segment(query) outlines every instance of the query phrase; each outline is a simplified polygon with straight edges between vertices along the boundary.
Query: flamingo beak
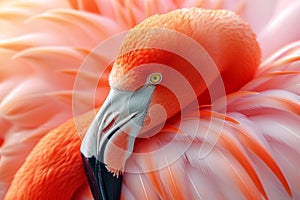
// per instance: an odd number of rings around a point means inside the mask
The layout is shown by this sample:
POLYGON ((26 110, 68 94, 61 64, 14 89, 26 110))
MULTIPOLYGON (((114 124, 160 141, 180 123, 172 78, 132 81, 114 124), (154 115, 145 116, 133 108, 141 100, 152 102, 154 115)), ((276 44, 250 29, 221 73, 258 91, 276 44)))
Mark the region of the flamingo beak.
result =
POLYGON ((120 199, 122 182, 122 172, 124 172, 125 163, 132 153, 134 145, 135 139, 138 135, 143 125, 155 86, 150 84, 146 84, 136 91, 123 91, 112 89, 111 90, 106 100, 91 124, 83 140, 81 147, 81 153, 86 173, 90 186, 92 192, 95 199, 120 199))

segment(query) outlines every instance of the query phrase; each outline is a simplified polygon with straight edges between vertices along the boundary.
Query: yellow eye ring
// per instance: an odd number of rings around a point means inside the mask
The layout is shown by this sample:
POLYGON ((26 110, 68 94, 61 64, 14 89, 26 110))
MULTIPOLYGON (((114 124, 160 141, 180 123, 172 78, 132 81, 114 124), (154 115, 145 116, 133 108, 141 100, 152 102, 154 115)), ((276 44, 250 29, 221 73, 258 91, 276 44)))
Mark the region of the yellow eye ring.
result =
POLYGON ((162 79, 162 74, 158 73, 154 73, 150 75, 149 78, 149 82, 154 85, 156 85, 160 83, 162 79))

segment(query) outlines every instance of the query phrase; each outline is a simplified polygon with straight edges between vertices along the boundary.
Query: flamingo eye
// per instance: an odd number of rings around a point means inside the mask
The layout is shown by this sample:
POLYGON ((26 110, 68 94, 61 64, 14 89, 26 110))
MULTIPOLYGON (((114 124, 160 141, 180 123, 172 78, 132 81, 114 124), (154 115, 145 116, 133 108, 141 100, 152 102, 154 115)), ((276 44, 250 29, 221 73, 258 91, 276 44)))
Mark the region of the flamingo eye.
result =
POLYGON ((149 78, 149 82, 154 85, 156 85, 160 83, 162 79, 162 74, 158 73, 154 73, 150 75, 149 78))

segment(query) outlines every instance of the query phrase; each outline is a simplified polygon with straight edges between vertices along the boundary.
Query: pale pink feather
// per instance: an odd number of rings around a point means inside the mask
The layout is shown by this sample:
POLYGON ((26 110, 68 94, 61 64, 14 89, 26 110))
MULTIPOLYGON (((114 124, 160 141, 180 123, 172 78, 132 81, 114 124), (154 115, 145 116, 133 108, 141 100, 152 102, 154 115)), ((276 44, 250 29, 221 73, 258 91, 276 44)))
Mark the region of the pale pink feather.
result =
MULTIPOLYGON (((261 197, 263 192, 254 183, 261 183, 266 194, 271 199, 275 198, 289 199, 287 188, 283 186, 286 180, 295 200, 300 198, 298 187, 300 183, 299 168, 300 123, 299 114, 300 69, 299 64, 299 30, 297 26, 299 2, 278 0, 276 5, 273 1, 200 1, 192 0, 164 1, 160 0, 150 1, 121 1, 115 0, 108 2, 103 0, 43 1, 30 0, 30 1, 5 0, 0 2, 1 27, 0 40, 0 124, 1 128, 0 139, 0 198, 4 197, 14 175, 32 149, 43 135, 72 116, 71 98, 74 80, 82 61, 96 45, 110 36, 132 27, 146 17, 156 13, 164 13, 176 8, 196 6, 210 8, 226 8, 236 11, 252 25, 257 32, 264 56, 269 56, 280 48, 279 52, 266 59, 256 77, 239 91, 227 97, 226 117, 233 119, 225 121, 224 132, 225 142, 227 137, 236 149, 240 150, 258 175, 249 176, 249 172, 224 144, 219 143, 204 159, 198 159, 199 146, 206 141, 214 142, 216 138, 205 138, 202 134, 211 130, 208 118, 201 119, 202 126, 188 151, 168 168, 156 172, 152 175, 146 174, 125 174, 122 194, 130 199, 157 199, 161 197, 175 198, 174 193, 181 195, 178 186, 190 198, 199 199, 242 198, 246 193, 256 199, 261 197), (267 151, 280 170, 269 168, 270 161, 258 157, 249 146, 249 141, 254 141, 267 151), (193 187, 185 188, 188 183, 193 187), (279 178, 281 172, 285 178, 279 178), (256 12, 259 6, 261 12, 256 12), (154 182, 158 184, 156 188, 154 182)), ((77 91, 83 102, 78 105, 80 112, 88 111, 86 91, 77 91)), ((91 197, 86 186, 73 195, 79 199, 91 197)), ((163 144, 169 141, 169 137, 159 137, 151 143, 163 144)), ((190 142, 190 137, 180 136, 177 143, 179 148, 183 141, 190 142)), ((86 82, 97 79, 92 72, 86 75, 86 82)), ((150 166, 139 166, 146 161, 136 162, 130 160, 131 164, 144 168, 150 166)), ((218 106, 221 111, 224 106, 221 99, 218 106)), ((186 122, 187 129, 192 125, 186 122)), ((215 123, 213 127, 218 128, 219 124, 215 123)), ((156 164, 149 157, 151 164, 156 164)), ((220 119, 213 115, 213 119, 220 119)))

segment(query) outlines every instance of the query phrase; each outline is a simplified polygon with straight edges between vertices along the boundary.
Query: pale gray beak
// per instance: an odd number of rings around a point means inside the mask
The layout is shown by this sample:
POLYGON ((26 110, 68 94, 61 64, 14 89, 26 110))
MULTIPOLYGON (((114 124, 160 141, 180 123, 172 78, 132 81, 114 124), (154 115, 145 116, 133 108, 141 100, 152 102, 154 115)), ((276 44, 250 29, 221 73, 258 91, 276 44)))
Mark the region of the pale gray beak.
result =
POLYGON ((80 149, 82 156, 84 165, 89 181, 91 189, 95 199, 118 199, 120 196, 122 180, 121 172, 124 170, 125 162, 131 154, 133 150, 135 139, 138 135, 143 125, 148 109, 155 86, 151 84, 146 83, 143 87, 135 91, 121 91, 113 89, 112 88, 107 98, 91 124, 84 138, 80 149), (117 144, 119 140, 121 144, 117 144))

